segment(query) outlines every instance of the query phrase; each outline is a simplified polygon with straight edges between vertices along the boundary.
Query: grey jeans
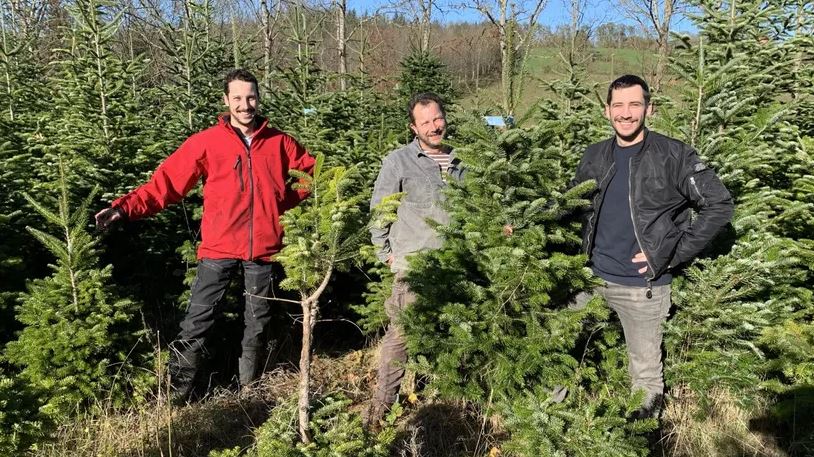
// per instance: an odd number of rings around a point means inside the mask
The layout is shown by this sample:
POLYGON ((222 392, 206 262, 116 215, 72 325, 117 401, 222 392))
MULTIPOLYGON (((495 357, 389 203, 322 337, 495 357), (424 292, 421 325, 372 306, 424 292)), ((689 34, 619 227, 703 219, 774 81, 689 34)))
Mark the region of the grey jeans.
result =
POLYGON ((416 296, 402 279, 403 274, 397 274, 394 280, 392 294, 384 303, 385 309, 390 320, 384 336, 381 342, 379 357, 378 378, 372 404, 372 408, 374 419, 378 419, 385 414, 395 401, 397 396, 400 385, 405 373, 404 366, 407 360, 406 345, 403 332, 398 320, 402 311, 415 302, 416 296))
POLYGON ((581 292, 568 307, 575 309, 583 308, 594 294, 601 295, 618 315, 623 328, 629 360, 628 370, 631 380, 633 393, 642 388, 646 392, 642 408, 649 409, 659 406, 653 404, 663 395, 664 389, 662 354, 661 348, 663 332, 663 325, 669 313, 671 305, 671 285, 652 286, 652 298, 646 298, 646 287, 627 286, 606 282, 603 286, 599 286, 592 292, 581 292))

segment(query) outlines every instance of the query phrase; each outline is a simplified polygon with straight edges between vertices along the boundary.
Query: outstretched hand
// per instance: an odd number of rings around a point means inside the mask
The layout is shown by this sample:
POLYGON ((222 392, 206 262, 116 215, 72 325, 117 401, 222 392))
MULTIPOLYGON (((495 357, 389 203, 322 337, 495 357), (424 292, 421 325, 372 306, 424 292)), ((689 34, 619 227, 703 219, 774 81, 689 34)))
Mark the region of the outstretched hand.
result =
POLYGON ((118 208, 106 208, 102 210, 95 214, 95 220, 97 229, 102 230, 106 230, 112 223, 122 219, 123 215, 122 211, 118 208))

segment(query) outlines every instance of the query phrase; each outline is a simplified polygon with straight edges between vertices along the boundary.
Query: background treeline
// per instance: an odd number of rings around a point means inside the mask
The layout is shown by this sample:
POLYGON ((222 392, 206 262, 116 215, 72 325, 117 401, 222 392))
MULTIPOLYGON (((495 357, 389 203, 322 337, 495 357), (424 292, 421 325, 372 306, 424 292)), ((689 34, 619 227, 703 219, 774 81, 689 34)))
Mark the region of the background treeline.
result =
MULTIPOLYGON (((586 3, 570 2, 571 23, 551 30, 541 26, 537 2, 473 2, 489 13, 479 25, 438 22, 439 4, 418 0, 362 16, 347 3, 74 0, 0 2, 0 398, 0 455, 327 455, 526 455, 802 455, 814 454, 814 283, 814 177, 811 170, 814 141, 814 4, 809 1, 696 1, 682 5, 698 32, 692 36, 671 35, 658 20, 649 28, 585 22, 586 3), (176 331, 192 278, 201 206, 200 189, 155 218, 124 224, 105 234, 94 233, 89 215, 147 179, 154 168, 189 135, 213 124, 222 107, 222 76, 233 67, 247 67, 260 77, 263 113, 324 159, 326 171, 313 185, 346 198, 331 206, 327 224, 317 207, 307 206, 291 221, 285 267, 297 290, 335 253, 321 243, 340 232, 351 240, 320 304, 309 446, 297 440, 294 359, 302 314, 280 301, 266 378, 249 394, 222 394, 176 411, 164 403, 163 350, 176 331), (638 401, 628 393, 622 332, 601 302, 576 313, 565 308, 570 297, 593 284, 579 253, 575 214, 588 187, 566 188, 584 147, 611 134, 600 114, 603 91, 615 73, 641 72, 656 82, 654 128, 690 144, 717 170, 737 202, 734 224, 674 284, 675 309, 666 334, 668 401, 663 433, 654 437, 655 422, 628 420, 638 401), (448 190, 452 217, 442 249, 417 256, 409 281, 421 298, 405 320, 420 390, 396 407, 382 433, 369 434, 360 428, 372 366, 370 344, 383 324, 382 306, 390 278, 365 245, 368 197, 383 155, 409 139, 404 105, 410 93, 433 89, 450 101, 450 139, 471 170, 468 179, 448 190), (482 125, 484 114, 514 114, 518 127, 499 131, 482 125), (552 401, 557 387, 568 387, 564 402, 552 401), (510 238, 500 232, 506 222, 516 227, 510 238)), ((210 342, 211 375, 202 380, 201 392, 230 384, 242 320, 237 314, 240 289, 225 297, 224 320, 210 342)), ((647 3, 663 12, 678 9, 679 3, 647 3)), ((635 4, 619 3, 620 10, 636 13, 635 4)))

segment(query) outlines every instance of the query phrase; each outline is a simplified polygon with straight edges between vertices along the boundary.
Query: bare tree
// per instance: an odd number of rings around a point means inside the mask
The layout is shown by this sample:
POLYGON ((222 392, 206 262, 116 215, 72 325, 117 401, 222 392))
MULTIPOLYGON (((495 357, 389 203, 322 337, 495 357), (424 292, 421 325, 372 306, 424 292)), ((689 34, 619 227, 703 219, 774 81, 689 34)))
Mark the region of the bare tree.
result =
POLYGON ((338 60, 339 65, 338 72, 340 76, 340 88, 344 91, 347 87, 347 82, 345 77, 348 72, 347 57, 347 42, 348 38, 346 32, 347 0, 334 0, 334 5, 336 17, 336 40, 338 60))
POLYGON ((371 16, 360 22, 358 29, 358 39, 354 48, 349 42, 349 48, 356 53, 358 61, 358 71, 361 76, 365 77, 367 73, 366 61, 369 54, 381 46, 382 42, 380 41, 374 43, 370 36, 375 33, 370 29, 375 29, 376 34, 379 32, 377 22, 374 20, 377 16, 371 16))
POLYGON ((347 18, 348 6, 348 0, 331 0, 336 20, 336 33, 333 37, 336 43, 336 50, 338 61, 338 72, 340 76, 340 87, 343 91, 347 89, 347 80, 346 75, 350 72, 348 60, 348 48, 353 49, 351 44, 357 42, 359 43, 355 50, 359 56, 359 64, 361 73, 364 73, 364 66, 365 54, 369 49, 368 33, 365 29, 367 23, 377 18, 382 9, 378 9, 370 15, 358 19, 352 24, 348 24, 347 18), (359 36, 358 40, 353 37, 359 36))
POLYGON ((683 7, 683 0, 620 0, 620 6, 626 15, 640 24, 644 30, 648 30, 651 35, 655 37, 657 46, 657 63, 651 78, 651 85, 654 91, 660 91, 670 52, 669 41, 672 24, 677 14, 683 7))
POLYGON ((797 42, 797 50, 794 54, 793 59, 793 71, 794 79, 792 95, 793 99, 800 99, 802 90, 802 77, 801 72, 803 68, 805 59, 804 48, 807 46, 802 43, 812 43, 809 41, 814 31, 814 3, 810 0, 797 0, 795 6, 793 36, 793 41, 797 42))
POLYGON ((418 7, 421 17, 419 24, 419 29, 421 38, 420 45, 420 50, 423 52, 429 52, 429 46, 432 22, 432 11, 434 4, 434 0, 415 0, 414 4, 418 7))
POLYGON ((585 12, 588 6, 588 0, 564 0, 569 11, 569 15, 570 19, 568 33, 567 60, 570 65, 582 63, 581 61, 584 57, 583 49, 590 38, 591 28, 585 24, 585 12))
POLYGON ((422 52, 428 52, 431 48, 430 44, 433 24, 433 14, 436 13, 441 15, 445 14, 446 10, 439 0, 392 0, 383 10, 403 14, 410 22, 417 33, 415 38, 417 42, 417 48, 422 52))
POLYGON ((548 0, 521 0, 517 1, 501 0, 475 0, 462 6, 476 9, 488 20, 497 31, 500 40, 501 62, 502 103, 505 114, 512 115, 522 92, 523 86, 523 71, 530 47, 539 18, 548 0))

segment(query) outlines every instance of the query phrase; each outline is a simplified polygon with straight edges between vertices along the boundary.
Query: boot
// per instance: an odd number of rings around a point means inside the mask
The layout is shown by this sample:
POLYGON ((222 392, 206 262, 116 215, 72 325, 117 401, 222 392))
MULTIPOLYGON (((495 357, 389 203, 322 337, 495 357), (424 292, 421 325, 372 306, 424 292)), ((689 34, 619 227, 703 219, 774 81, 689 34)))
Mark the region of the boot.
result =
POLYGON ((241 387, 245 387, 255 381, 259 376, 262 367, 263 353, 260 349, 246 349, 244 348, 238 362, 239 374, 239 383, 241 387))
POLYGON ((168 370, 170 377, 170 402, 174 405, 183 405, 189 402, 190 395, 193 390, 196 376, 201 357, 200 353, 189 348, 179 349, 177 344, 171 344, 168 366, 168 370))

